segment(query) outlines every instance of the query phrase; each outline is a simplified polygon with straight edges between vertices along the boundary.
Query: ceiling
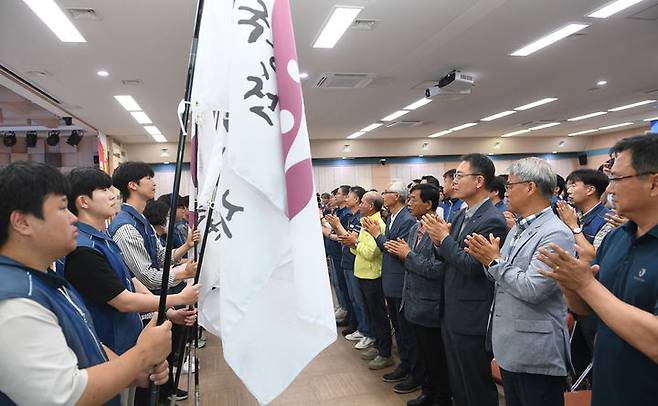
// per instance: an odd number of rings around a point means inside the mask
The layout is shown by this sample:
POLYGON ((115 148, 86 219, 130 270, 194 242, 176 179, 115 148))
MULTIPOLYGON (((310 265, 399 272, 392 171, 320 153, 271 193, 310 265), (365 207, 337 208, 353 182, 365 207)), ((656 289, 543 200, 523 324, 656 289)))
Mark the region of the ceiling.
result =
MULTIPOLYGON (((577 122, 565 122, 568 118, 648 99, 658 99, 658 93, 647 95, 648 90, 658 89, 658 0, 646 0, 606 20, 592 19, 583 16, 605 4, 607 0, 403 0, 290 0, 301 70, 310 76, 303 84, 310 139, 340 139, 423 97, 424 87, 416 88, 423 82, 436 81, 455 67, 473 74, 477 82, 470 95, 458 99, 436 100, 401 118, 425 123, 413 128, 377 128, 361 138, 419 138, 472 121, 478 125, 443 137, 495 137, 545 121, 561 121, 560 125, 522 135, 528 137, 562 136, 572 132, 630 121, 639 128, 648 125, 641 120, 658 115, 658 102, 577 122), (348 30, 334 49, 315 49, 311 46, 334 4, 364 6, 359 18, 379 20, 372 31, 348 30), (592 24, 583 31, 525 58, 508 56, 513 51, 573 21, 592 24), (313 88, 313 83, 324 72, 371 73, 377 77, 364 89, 334 90, 313 88), (546 97, 557 97, 558 101, 486 123, 479 119, 546 97), (608 85, 596 88, 597 80, 608 80, 608 85)), ((118 94, 131 94, 170 141, 175 141, 178 131, 176 108, 183 95, 196 2, 176 0, 105 1, 97 0, 56 0, 62 8, 93 8, 101 20, 72 20, 88 43, 61 43, 21 0, 0 1, 0 63, 61 101, 63 107, 93 127, 124 142, 154 142, 112 96, 118 94), (104 79, 95 74, 102 68, 111 74, 104 79), (138 85, 124 85, 121 80, 140 80, 138 85)))

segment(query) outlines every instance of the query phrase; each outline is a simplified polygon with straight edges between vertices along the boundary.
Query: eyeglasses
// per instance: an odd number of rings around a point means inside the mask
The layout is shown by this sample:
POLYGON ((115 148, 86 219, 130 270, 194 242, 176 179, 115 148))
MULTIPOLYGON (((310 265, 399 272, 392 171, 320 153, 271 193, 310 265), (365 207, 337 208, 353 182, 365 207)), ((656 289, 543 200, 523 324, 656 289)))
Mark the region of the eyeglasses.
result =
POLYGON ((511 186, 519 184, 528 183, 530 183, 530 181, 520 181, 518 182, 507 182, 505 185, 506 190, 512 189, 511 188, 511 186))
POLYGON ((616 176, 618 177, 610 176, 608 178, 609 182, 618 182, 622 180, 627 179, 653 174, 655 174, 658 172, 654 172, 648 171, 650 172, 643 172, 638 174, 623 176, 616 176))
POLYGON ((470 174, 458 172, 457 172, 454 174, 453 181, 458 181, 462 178, 468 176, 483 176, 483 174, 479 173, 474 173, 470 174))

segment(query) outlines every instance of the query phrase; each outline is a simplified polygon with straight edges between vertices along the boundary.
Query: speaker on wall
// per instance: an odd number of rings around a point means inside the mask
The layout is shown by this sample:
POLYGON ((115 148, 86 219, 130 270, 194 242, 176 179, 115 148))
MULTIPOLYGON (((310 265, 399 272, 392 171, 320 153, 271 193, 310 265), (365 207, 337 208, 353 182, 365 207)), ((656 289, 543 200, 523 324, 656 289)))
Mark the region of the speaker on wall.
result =
POLYGON ((582 153, 584 154, 579 154, 578 157, 579 165, 584 166, 586 166, 588 162, 588 159, 587 154, 586 154, 582 153))

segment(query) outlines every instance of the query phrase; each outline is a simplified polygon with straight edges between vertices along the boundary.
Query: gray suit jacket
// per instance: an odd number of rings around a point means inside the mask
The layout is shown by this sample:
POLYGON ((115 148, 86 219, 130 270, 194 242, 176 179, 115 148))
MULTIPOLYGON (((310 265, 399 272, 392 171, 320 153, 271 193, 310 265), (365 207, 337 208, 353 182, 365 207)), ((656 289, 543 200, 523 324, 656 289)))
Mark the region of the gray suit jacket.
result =
POLYGON ((519 234, 514 249, 510 251, 510 245, 519 231, 518 226, 514 226, 510 231, 501 250, 500 264, 490 267, 487 272, 496 282, 494 313, 492 329, 492 340, 494 356, 501 368, 511 372, 566 376, 570 357, 569 350, 568 331, 565 323, 567 308, 561 292, 556 282, 539 274, 538 269, 549 270, 551 269, 537 259, 537 249, 554 243, 573 254, 575 241, 572 232, 551 210, 535 219, 528 228, 519 234))
POLYGON ((405 276, 402 300, 402 306, 405 318, 412 323, 427 327, 440 327, 440 319, 443 301, 442 297, 443 293, 444 263, 435 256, 433 244, 428 233, 424 234, 420 242, 416 245, 418 230, 421 223, 417 223, 410 229, 407 241, 412 250, 405 259, 405 276))
POLYGON ((382 261, 382 284, 385 296, 393 298, 401 298, 404 276, 404 262, 397 257, 388 253, 384 248, 384 243, 389 240, 394 240, 400 238, 406 241, 412 226, 417 223, 416 218, 409 212, 408 208, 403 207, 397 215, 393 224, 390 224, 390 215, 386 222, 386 230, 384 234, 380 234, 376 240, 377 245, 383 254, 382 261))

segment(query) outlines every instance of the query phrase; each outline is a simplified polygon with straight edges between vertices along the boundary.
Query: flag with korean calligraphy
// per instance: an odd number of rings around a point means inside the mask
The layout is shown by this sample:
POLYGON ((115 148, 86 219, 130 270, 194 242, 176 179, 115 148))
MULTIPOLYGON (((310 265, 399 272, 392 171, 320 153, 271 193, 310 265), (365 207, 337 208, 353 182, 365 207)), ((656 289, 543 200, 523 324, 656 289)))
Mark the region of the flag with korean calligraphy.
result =
MULTIPOLYGON (((228 67, 225 74, 216 73, 216 82, 194 83, 199 89, 227 89, 227 106, 209 104, 193 95, 192 102, 197 105, 199 128, 197 164, 200 202, 208 193, 208 186, 219 177, 219 182, 201 278, 204 287, 200 301, 199 317, 201 325, 221 337, 225 360, 261 404, 269 403, 281 393, 313 358, 336 339, 336 328, 312 172, 309 143, 290 10, 288 0, 206 0, 206 8, 216 3, 231 4, 230 17, 219 17, 228 27, 212 52, 221 53, 228 67), (207 156, 210 150, 214 150, 215 157, 207 156), (210 136, 202 137, 207 128, 210 136), (209 145, 207 140, 221 143, 209 145)), ((217 31, 216 24, 203 24, 208 16, 205 9, 200 34, 197 67, 203 59, 205 27, 217 31)), ((199 219, 207 218, 200 210, 199 219)))

